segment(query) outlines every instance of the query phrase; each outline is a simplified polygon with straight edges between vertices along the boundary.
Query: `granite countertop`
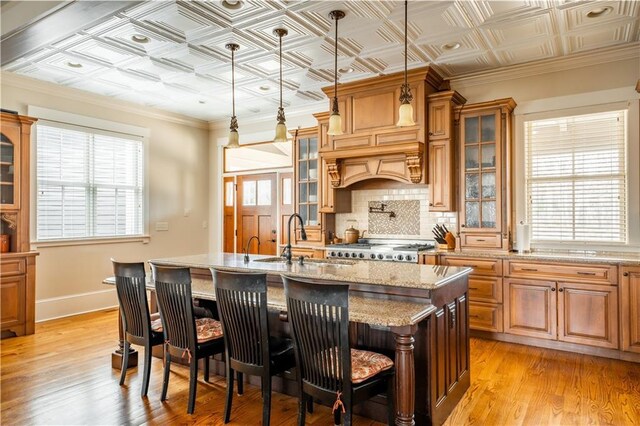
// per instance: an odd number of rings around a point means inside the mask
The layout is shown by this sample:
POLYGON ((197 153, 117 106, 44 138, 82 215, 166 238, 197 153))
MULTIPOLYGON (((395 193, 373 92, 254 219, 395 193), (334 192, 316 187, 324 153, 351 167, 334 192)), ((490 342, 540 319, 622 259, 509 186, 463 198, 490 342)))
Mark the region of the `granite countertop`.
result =
POLYGON ((423 265, 409 263, 364 261, 341 261, 337 262, 331 259, 311 260, 305 261, 304 265, 299 265, 295 260, 291 266, 281 262, 259 261, 263 259, 277 259, 272 256, 256 255, 251 255, 251 261, 247 264, 243 263, 243 256, 229 253, 217 253, 149 260, 153 263, 170 266, 183 266, 206 269, 213 267, 234 271, 253 271, 280 275, 284 274, 294 277, 351 283, 369 284, 425 290, 433 290, 444 286, 454 280, 471 272, 471 268, 459 267, 423 265))
POLYGON ((613 264, 627 266, 640 266, 640 253, 627 252, 623 253, 617 252, 604 252, 572 250, 538 250, 528 253, 520 254, 516 252, 492 252, 488 250, 482 251, 471 251, 457 252, 433 249, 420 252, 422 254, 444 254, 448 256, 467 257, 478 257, 508 259, 556 262, 575 262, 592 263, 613 264))
MULTIPOLYGON (((349 321, 388 327, 414 325, 430 315, 435 311, 436 307, 430 304, 378 299, 355 296, 349 296, 349 321)), ((192 279, 192 297, 210 300, 215 300, 215 292, 212 280, 192 279)), ((269 286, 267 292, 267 298, 268 308, 273 311, 287 311, 284 288, 269 286)), ((103 284, 115 285, 115 277, 104 279, 103 284)), ((147 288, 153 290, 154 284, 148 281, 147 288)))

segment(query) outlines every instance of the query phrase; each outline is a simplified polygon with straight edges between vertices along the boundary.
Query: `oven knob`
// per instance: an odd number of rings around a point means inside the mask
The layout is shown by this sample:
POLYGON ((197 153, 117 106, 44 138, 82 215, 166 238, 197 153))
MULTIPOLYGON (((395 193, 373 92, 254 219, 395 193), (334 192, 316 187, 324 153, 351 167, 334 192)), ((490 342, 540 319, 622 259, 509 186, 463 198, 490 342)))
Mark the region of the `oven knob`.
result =
POLYGON ((400 261, 404 260, 404 256, 400 254, 397 256, 397 260, 400 261))
POLYGON ((370 258, 373 259, 377 258, 376 257, 376 255, 372 253, 371 255, 370 253, 370 258))
POLYGON ((343 253, 342 252, 338 252, 338 257, 342 257, 343 255, 343 253))
POLYGON ((406 261, 412 261, 414 260, 412 256, 411 255, 407 255, 406 257, 406 261))
POLYGON ((357 253, 352 253, 351 256, 353 258, 357 258, 357 253))
POLYGON ((330 253, 330 257, 335 257, 336 255, 337 254, 333 251, 331 252, 330 253))
POLYGON ((377 257, 379 260, 383 260, 384 258, 385 257, 381 254, 378 254, 377 257))
POLYGON ((360 253, 359 252, 358 257, 362 259, 363 257, 364 259, 364 254, 362 253, 360 253))

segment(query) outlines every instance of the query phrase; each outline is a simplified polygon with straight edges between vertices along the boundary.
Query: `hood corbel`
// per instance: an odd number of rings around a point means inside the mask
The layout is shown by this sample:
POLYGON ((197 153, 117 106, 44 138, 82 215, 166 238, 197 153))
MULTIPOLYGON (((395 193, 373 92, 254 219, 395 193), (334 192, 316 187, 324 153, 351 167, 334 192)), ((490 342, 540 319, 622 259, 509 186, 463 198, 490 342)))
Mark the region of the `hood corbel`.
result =
POLYGON ((422 156, 421 152, 417 151, 407 153, 406 157, 406 161, 407 167, 409 171, 410 177, 412 183, 420 183, 422 180, 422 170, 423 172, 422 156))

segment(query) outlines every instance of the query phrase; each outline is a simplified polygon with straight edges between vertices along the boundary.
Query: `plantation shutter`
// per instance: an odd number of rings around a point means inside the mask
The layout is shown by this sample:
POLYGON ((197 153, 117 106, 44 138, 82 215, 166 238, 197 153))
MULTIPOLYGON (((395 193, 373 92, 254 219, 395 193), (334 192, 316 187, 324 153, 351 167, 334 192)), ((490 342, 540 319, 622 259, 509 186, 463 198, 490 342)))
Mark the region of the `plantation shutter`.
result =
POLYGON ((613 111, 525 122, 525 131, 527 218, 532 230, 532 241, 542 241, 606 242, 627 243, 626 118, 626 110, 613 111))
POLYGON ((87 128, 45 122, 37 124, 37 164, 36 229, 38 241, 69 239, 142 235, 144 231, 144 187, 143 142, 141 138, 119 134, 111 134, 87 128))

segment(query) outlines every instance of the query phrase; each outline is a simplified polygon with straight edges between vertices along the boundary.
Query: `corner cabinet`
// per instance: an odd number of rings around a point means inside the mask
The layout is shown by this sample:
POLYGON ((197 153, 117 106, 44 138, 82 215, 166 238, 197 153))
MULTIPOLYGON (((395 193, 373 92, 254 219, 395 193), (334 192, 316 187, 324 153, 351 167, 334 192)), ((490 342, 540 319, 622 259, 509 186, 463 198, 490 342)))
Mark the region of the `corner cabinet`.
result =
POLYGON ((35 118, 2 112, 1 116, 0 137, 0 198, 1 218, 0 223, 2 237, 5 241, 0 261, 0 294, 1 298, 0 315, 0 325, 3 338, 34 333, 35 311, 35 257, 38 253, 30 251, 29 226, 29 211, 30 197, 29 193, 30 139, 31 126, 36 120, 35 118))
POLYGON ((492 249, 508 251, 511 247, 510 224, 511 198, 511 184, 510 167, 511 161, 512 113, 516 103, 511 98, 464 106, 456 110, 460 113, 460 142, 459 147, 460 169, 460 198, 459 215, 461 248, 473 248, 492 249))

